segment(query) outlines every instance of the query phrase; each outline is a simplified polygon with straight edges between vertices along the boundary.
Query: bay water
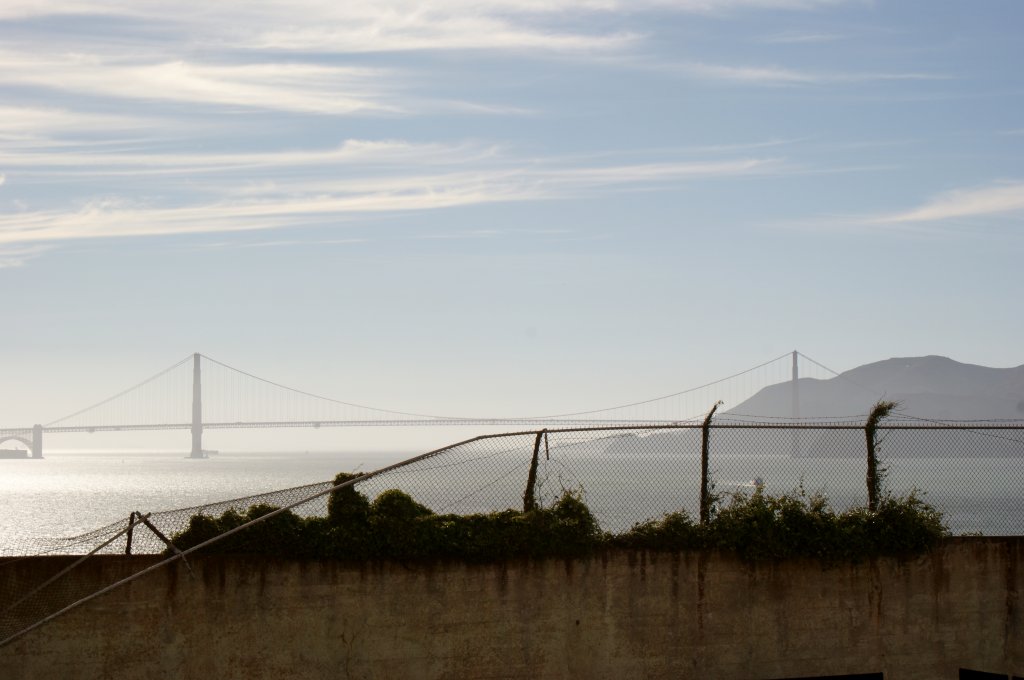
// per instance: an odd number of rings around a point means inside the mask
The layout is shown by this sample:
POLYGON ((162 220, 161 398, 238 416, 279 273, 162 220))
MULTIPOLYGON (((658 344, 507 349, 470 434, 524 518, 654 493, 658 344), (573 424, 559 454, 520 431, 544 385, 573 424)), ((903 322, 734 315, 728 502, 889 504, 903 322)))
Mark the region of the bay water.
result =
POLYGON ((319 453, 296 452, 286 453, 221 453, 205 459, 191 459, 179 452, 54 452, 39 460, 0 460, 0 498, 4 507, 0 514, 0 550, 18 544, 30 547, 35 539, 75 536, 119 520, 126 520, 131 512, 155 512, 200 505, 333 479, 336 472, 375 469, 397 459, 401 454, 319 453))
MULTIPOLYGON (((270 453, 226 452, 196 461, 178 452, 143 452, 52 452, 41 460, 0 460, 0 551, 9 555, 16 546, 31 555, 34 543, 45 544, 45 539, 75 536, 126 518, 134 511, 146 513, 190 507, 331 480, 340 471, 369 472, 411 456, 407 453, 312 452, 270 453)), ((626 459, 597 452, 576 460, 564 455, 542 460, 540 477, 548 502, 564 490, 580 491, 605 529, 620 531, 640 521, 682 508, 694 516, 700 477, 699 457, 660 456, 626 459)), ((918 488, 926 501, 940 509, 954 534, 1024 535, 1024 458, 948 458, 902 458, 889 460, 887 481, 894 494, 905 494, 918 488)), ((837 510, 866 503, 862 459, 769 456, 720 456, 712 461, 712 478, 717 493, 752 492, 756 478, 769 493, 824 492, 837 510)), ((439 512, 475 512, 515 507, 521 500, 530 458, 517 453, 513 462, 498 470, 490 460, 487 467, 412 466, 407 474, 387 477, 365 489, 371 496, 394 484, 439 512)))

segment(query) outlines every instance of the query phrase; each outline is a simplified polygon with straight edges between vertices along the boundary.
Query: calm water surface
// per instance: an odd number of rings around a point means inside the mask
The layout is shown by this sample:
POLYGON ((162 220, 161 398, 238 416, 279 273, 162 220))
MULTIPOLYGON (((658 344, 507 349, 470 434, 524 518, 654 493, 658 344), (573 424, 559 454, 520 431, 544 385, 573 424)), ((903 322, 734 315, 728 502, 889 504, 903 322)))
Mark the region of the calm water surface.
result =
MULTIPOLYGON (((126 518, 131 511, 154 512, 194 506, 325 481, 341 471, 370 471, 407 458, 412 454, 320 453, 222 453, 205 460, 192 460, 179 453, 52 453, 42 460, 0 460, 0 549, 31 545, 34 539, 74 536, 126 518)), ((542 498, 549 502, 564 488, 584 491, 586 501, 605 529, 622 530, 638 521, 683 508, 695 516, 700 460, 692 456, 623 457, 600 447, 575 454, 568 448, 541 462, 542 498)), ((888 459, 890 488, 898 495, 916 488, 925 491, 925 499, 942 511, 955 534, 1024 535, 1024 458, 952 459, 946 458, 888 459)), ((494 456, 467 457, 455 466, 447 460, 432 461, 377 480, 363 488, 371 496, 386 488, 401 488, 439 512, 476 512, 515 507, 521 503, 529 457, 518 453, 501 465, 494 456)), ((801 486, 809 492, 823 491, 837 510, 866 503, 863 462, 855 458, 791 458, 787 456, 719 456, 711 465, 717 492, 751 491, 750 481, 759 476, 770 494, 787 493, 801 486)))
POLYGON ((0 544, 8 545, 32 537, 48 537, 76 535, 127 517, 131 511, 151 512, 192 506, 328 480, 342 470, 372 470, 401 458, 396 454, 312 453, 222 453, 203 460, 192 460, 179 453, 55 453, 41 460, 0 460, 0 494, 3 510, 0 514, 0 544))

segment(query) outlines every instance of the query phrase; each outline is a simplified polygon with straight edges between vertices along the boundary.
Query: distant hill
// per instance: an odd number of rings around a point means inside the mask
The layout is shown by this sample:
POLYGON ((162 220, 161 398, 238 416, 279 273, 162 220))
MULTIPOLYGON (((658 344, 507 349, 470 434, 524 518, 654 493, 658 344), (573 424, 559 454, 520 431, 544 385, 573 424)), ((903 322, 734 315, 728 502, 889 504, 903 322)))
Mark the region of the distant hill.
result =
MULTIPOLYGON (((803 378, 798 381, 800 417, 824 419, 866 414, 874 402, 881 398, 899 402, 901 415, 938 420, 1024 419, 1024 365, 1012 368, 994 368, 962 363, 940 356, 919 357, 894 358, 857 367, 828 380, 803 378)), ((790 382, 764 388, 752 397, 727 412, 732 415, 787 418, 791 417, 792 389, 790 382)))
MULTIPOLYGON (((800 417, 832 421, 862 427, 873 404, 881 398, 900 402, 900 409, 884 423, 894 425, 903 417, 942 421, 1024 420, 1024 366, 1003 369, 964 364, 939 355, 890 359, 857 367, 829 380, 799 379, 800 417)), ((728 492, 753 488, 751 480, 760 476, 771 489, 786 491, 807 484, 809 488, 839 495, 850 480, 830 464, 809 463, 805 466, 759 462, 758 457, 773 456, 793 459, 862 458, 867 454, 863 430, 794 430, 752 428, 715 431, 711 437, 711 470, 719 491, 728 492)), ((971 458, 1024 457, 1024 441, 1019 433, 992 435, 966 430, 932 437, 913 434, 901 437, 885 437, 880 449, 885 462, 900 458, 971 458)), ((633 433, 606 439, 605 457, 626 467, 652 454, 688 456, 698 461, 701 448, 701 428, 692 427, 640 435, 633 433)), ((717 412, 714 421, 722 426, 741 421, 757 423, 776 418, 786 421, 791 418, 792 388, 789 382, 769 386, 730 410, 717 412)), ((902 478, 902 484, 930 486, 936 493, 947 485, 925 477, 902 478)), ((693 473, 699 480, 699 467, 693 473)))

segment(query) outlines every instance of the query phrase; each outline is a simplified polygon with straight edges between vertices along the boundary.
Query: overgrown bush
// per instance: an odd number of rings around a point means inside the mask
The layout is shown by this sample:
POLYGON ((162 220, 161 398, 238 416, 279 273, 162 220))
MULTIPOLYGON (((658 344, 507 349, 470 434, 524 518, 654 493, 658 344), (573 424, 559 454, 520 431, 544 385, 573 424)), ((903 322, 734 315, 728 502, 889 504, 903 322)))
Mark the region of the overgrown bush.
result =
MULTIPOLYGON (((585 556, 603 547, 669 551, 715 549, 734 553, 745 560, 768 560, 807 557, 830 562, 854 560, 885 555, 914 555, 932 549, 948 533, 940 513, 923 501, 916 492, 904 497, 882 496, 875 512, 861 507, 836 514, 823 495, 806 495, 802 489, 775 497, 762 491, 725 497, 711 521, 699 525, 683 510, 635 525, 629 530, 615 535, 603 533, 580 492, 566 491, 550 507, 467 515, 437 515, 403 491, 388 489, 371 502, 353 486, 335 490, 328 499, 328 517, 301 518, 288 510, 206 547, 205 551, 221 553, 257 553, 296 557, 329 558, 360 561, 373 559, 494 561, 518 557, 540 558, 585 556)), ((171 539, 179 549, 185 550, 275 510, 274 506, 256 505, 241 513, 230 510, 218 517, 195 515, 186 529, 171 539)), ((354 478, 344 472, 334 479, 338 483, 354 478)))
POLYGON ((924 502, 916 492, 904 497, 884 496, 875 512, 860 507, 837 514, 821 494, 808 496, 801 490, 779 496, 771 496, 759 490, 751 494, 733 494, 710 522, 704 525, 697 524, 684 512, 671 513, 656 521, 652 520, 634 525, 630 530, 609 539, 610 545, 639 549, 672 551, 700 549, 717 549, 734 553, 748 561, 805 557, 816 558, 826 562, 851 561, 877 556, 906 556, 923 553, 935 547, 948 533, 939 512, 924 502))
MULTIPOLYGON (((288 510, 204 548, 211 553, 250 553, 357 560, 378 559, 418 560, 447 558, 474 561, 493 561, 520 556, 531 557, 578 556, 589 553, 601 545, 603 537, 598 524, 579 493, 566 492, 549 508, 539 508, 525 513, 513 510, 484 514, 462 515, 437 515, 403 491, 389 490, 382 493, 371 503, 353 485, 334 491, 328 499, 328 517, 301 518, 288 510)), ((171 539, 179 549, 186 550, 278 508, 259 504, 242 514, 230 509, 217 518, 201 514, 192 517, 187 528, 171 539)), ((335 478, 337 484, 353 477, 343 474, 335 478)))
POLYGON ((941 513, 921 499, 915 490, 905 497, 886 496, 881 499, 878 510, 875 514, 873 531, 876 554, 914 554, 928 551, 935 547, 949 532, 942 520, 941 513))
POLYGON ((601 544, 603 536, 597 521, 584 502, 581 493, 566 491, 549 509, 539 508, 524 514, 526 534, 520 542, 526 555, 533 557, 572 556, 580 556, 590 552, 601 544))
POLYGON ((744 559, 778 559, 801 556, 828 558, 834 553, 837 541, 834 530, 836 516, 822 496, 809 497, 799 492, 777 496, 768 495, 759 489, 750 495, 734 494, 729 503, 722 507, 714 521, 705 528, 706 546, 735 552, 744 559))
MULTIPOLYGON (((269 553, 292 556, 312 556, 312 548, 307 529, 308 523, 293 513, 288 511, 252 525, 204 548, 207 552, 226 553, 269 553)), ((209 539, 235 529, 277 509, 274 505, 259 504, 250 507, 243 514, 231 509, 215 518, 200 514, 192 517, 187 528, 172 538, 172 543, 181 550, 200 544, 209 539)))
POLYGON ((649 549, 675 551, 698 549, 704 547, 703 533, 700 528, 684 510, 664 515, 660 520, 650 520, 636 524, 629 530, 621 534, 611 536, 609 540, 612 545, 635 549, 649 549))
MULTIPOLYGON (((364 522, 368 520, 370 505, 366 497, 357 490, 354 484, 339 488, 331 492, 328 498, 328 521, 333 525, 339 525, 364 522)), ((336 475, 333 481, 334 487, 359 477, 358 474, 342 472, 336 475)))

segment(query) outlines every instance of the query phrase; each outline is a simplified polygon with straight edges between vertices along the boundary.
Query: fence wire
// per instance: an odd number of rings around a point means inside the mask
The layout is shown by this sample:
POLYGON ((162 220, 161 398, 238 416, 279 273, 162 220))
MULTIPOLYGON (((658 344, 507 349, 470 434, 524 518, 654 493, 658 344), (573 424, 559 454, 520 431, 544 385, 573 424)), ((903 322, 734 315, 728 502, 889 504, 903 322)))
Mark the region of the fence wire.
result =
MULTIPOLYGON (((523 508, 531 466, 536 455, 534 498, 541 507, 549 506, 566 491, 579 492, 604 531, 621 532, 640 522, 682 510, 695 518, 700 515, 702 427, 691 423, 684 425, 551 430, 482 436, 362 476, 351 484, 371 501, 385 490, 400 489, 437 514, 471 514, 523 508)), ((77 568, 87 560, 116 559, 104 556, 170 554, 175 536, 187 528, 193 515, 216 517, 231 509, 242 514, 256 504, 288 509, 302 517, 325 517, 333 482, 328 481, 210 504, 157 512, 144 508, 125 508, 125 519, 81 535, 32 544, 0 545, 0 646, 83 600, 139 575, 140 562, 118 559, 109 584, 96 584, 94 569, 86 579, 77 568), (42 562, 28 557, 43 554, 63 556, 42 562)), ((884 472, 883 491, 899 497, 915 491, 941 512, 952 534, 1024 535, 1024 423, 935 424, 914 422, 883 424, 875 447, 884 472)), ((721 497, 762 488, 768 495, 801 491, 824 494, 836 512, 867 505, 865 431, 862 423, 759 423, 722 417, 707 428, 711 492, 721 497)))

